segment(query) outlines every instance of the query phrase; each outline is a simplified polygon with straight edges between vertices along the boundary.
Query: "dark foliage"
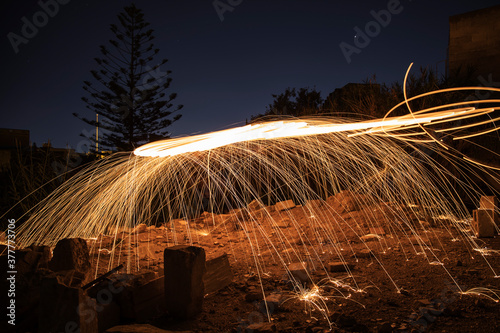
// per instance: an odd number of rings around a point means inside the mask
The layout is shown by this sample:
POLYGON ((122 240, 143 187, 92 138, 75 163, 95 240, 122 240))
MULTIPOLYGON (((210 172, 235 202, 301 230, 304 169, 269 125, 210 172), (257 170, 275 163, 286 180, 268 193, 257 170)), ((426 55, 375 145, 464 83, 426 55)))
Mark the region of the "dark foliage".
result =
MULTIPOLYGON (((98 128, 105 130, 103 135, 98 139, 101 145, 112 150, 125 151, 130 151, 141 144, 161 138, 169 137, 169 132, 165 129, 179 119, 181 115, 170 116, 181 109, 182 105, 173 106, 173 101, 176 97, 175 93, 166 93, 172 81, 171 71, 162 72, 162 66, 169 60, 165 59, 154 63, 155 56, 159 54, 159 49, 154 47, 153 40, 153 30, 149 28, 149 23, 145 21, 143 12, 133 4, 124 8, 123 12, 118 15, 119 25, 111 24, 111 30, 115 38, 108 41, 112 48, 101 45, 100 50, 102 58, 94 58, 100 68, 91 72, 93 78, 97 83, 96 87, 90 81, 85 81, 83 88, 89 94, 81 99, 86 103, 87 108, 99 115, 98 128)), ((93 126, 97 126, 97 121, 74 114, 78 118, 93 126)), ((89 140, 95 141, 94 137, 88 137, 89 140)))

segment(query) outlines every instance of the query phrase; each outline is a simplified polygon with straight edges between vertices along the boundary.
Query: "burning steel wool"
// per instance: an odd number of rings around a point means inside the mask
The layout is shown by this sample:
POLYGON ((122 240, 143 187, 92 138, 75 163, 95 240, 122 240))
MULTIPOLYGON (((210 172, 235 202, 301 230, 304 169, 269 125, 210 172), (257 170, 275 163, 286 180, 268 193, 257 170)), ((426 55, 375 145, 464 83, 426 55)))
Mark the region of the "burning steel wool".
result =
MULTIPOLYGON (((419 255, 432 265, 437 265, 462 293, 466 293, 444 263, 450 258, 432 233, 430 225, 439 225, 448 238, 463 241, 471 250, 482 248, 467 230, 470 214, 463 200, 464 194, 476 203, 483 192, 467 175, 485 174, 498 181, 494 172, 497 168, 487 161, 468 156, 458 149, 456 143, 497 130, 499 100, 476 101, 478 107, 472 107, 469 102, 458 102, 415 111, 410 108, 411 102, 431 94, 441 94, 476 88, 460 88, 434 92, 410 98, 395 107, 382 119, 354 122, 341 118, 326 117, 263 122, 206 134, 153 142, 136 149, 133 154, 115 154, 83 171, 65 183, 33 210, 18 232, 20 247, 35 244, 53 245, 62 238, 94 239, 92 251, 97 254, 96 272, 123 263, 129 272, 140 269, 145 257, 152 262, 162 245, 187 244, 214 244, 255 275, 260 283, 271 272, 282 270, 291 287, 286 302, 303 301, 311 313, 319 311, 325 318, 337 299, 351 299, 351 295, 378 287, 352 274, 347 258, 370 257, 379 270, 386 272, 387 279, 398 293, 406 292, 397 278, 386 271, 382 255, 397 247, 408 261, 409 252, 419 255), (347 275, 342 279, 332 276, 336 264, 347 275), (437 161, 446 161, 466 177, 459 178, 452 169, 437 161), (390 116, 399 107, 410 111, 404 116, 390 116), (155 235, 141 240, 139 234, 141 228, 155 235), (236 241, 223 242, 230 234, 236 241), (166 243, 157 244, 161 237, 166 243)), ((498 267, 488 264, 490 274, 499 277, 498 267)), ((476 251, 487 262, 487 253, 476 251)), ((271 320, 271 311, 266 302, 267 316, 271 320)), ((492 299, 498 296, 494 291, 488 291, 492 299)), ((482 88, 496 93, 500 89, 482 88)), ((476 288, 471 293, 486 293, 476 288)))

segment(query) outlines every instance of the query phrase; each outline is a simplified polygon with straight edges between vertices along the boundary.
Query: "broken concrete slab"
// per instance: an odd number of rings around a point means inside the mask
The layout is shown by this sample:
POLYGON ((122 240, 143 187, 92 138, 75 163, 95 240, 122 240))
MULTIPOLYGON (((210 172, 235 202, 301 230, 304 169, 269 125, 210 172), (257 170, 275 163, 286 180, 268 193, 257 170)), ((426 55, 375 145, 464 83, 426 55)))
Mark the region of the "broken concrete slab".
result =
POLYGON ((203 279, 206 270, 205 263, 205 252, 203 248, 192 246, 179 245, 166 248, 164 252, 164 279, 166 308, 167 312, 174 317, 180 319, 187 319, 192 318, 199 314, 202 310, 202 304, 205 293, 203 279))
POLYGON ((275 205, 276 212, 277 211, 283 211, 291 209, 295 207, 297 205, 292 201, 294 200, 287 200, 285 201, 277 202, 275 205))

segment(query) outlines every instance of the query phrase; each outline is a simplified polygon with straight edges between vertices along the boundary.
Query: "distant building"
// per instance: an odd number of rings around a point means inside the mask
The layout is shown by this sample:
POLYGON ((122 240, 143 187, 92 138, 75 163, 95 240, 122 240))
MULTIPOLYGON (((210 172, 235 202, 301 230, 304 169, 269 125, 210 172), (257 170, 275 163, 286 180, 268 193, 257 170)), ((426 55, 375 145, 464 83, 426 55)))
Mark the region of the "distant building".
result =
POLYGON ((30 143, 30 134, 29 130, 16 129, 12 129, 0 128, 0 149, 9 149, 24 148, 29 147, 30 143))
POLYGON ((41 148, 36 148, 30 144, 30 130, 0 128, 0 171, 6 170, 10 167, 13 157, 16 157, 16 153, 24 150, 32 149, 32 151, 36 151, 42 149, 50 153, 53 159, 57 159, 62 161, 69 160, 69 158, 75 159, 77 155, 81 155, 82 158, 84 155, 76 153, 74 149, 68 148, 56 148, 52 147, 50 140, 46 143, 43 144, 41 148))
POLYGON ((472 77, 476 81, 481 75, 486 81, 491 73, 492 81, 496 82, 500 81, 500 5, 453 16, 449 17, 449 35, 448 58, 448 75, 452 77, 464 77, 468 75, 468 71, 473 70, 472 77))
POLYGON ((0 170, 4 170, 10 166, 10 162, 14 152, 18 149, 22 149, 30 147, 30 134, 29 130, 15 129, 10 129, 0 128, 0 170))

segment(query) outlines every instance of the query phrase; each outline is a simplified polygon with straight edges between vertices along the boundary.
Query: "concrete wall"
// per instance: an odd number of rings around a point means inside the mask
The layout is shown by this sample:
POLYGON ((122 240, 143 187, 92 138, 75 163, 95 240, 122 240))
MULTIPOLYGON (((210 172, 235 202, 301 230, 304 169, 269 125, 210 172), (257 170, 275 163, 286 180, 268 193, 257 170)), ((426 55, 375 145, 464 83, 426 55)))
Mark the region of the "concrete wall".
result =
POLYGON ((449 22, 450 31, 449 36, 449 72, 450 76, 456 75, 460 67, 462 67, 461 72, 457 75, 464 76, 468 66, 472 66, 476 71, 473 75, 474 80, 481 74, 486 80, 489 74, 493 75, 493 81, 500 81, 500 5, 491 7, 450 17, 449 22))

